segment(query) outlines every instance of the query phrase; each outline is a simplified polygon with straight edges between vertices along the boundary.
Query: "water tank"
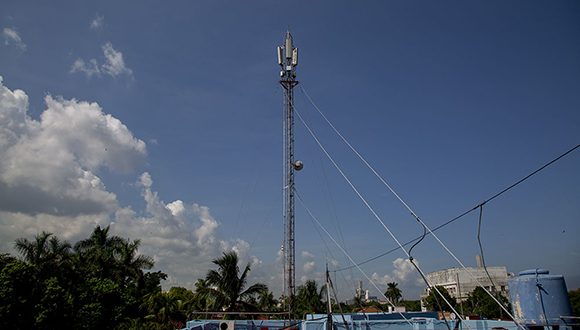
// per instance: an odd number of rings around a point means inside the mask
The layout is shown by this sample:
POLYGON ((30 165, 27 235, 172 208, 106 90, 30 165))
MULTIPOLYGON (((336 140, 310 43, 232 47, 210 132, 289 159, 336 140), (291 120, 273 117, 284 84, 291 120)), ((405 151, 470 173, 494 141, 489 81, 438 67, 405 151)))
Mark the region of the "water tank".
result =
POLYGON ((550 275, 548 270, 542 269, 532 269, 520 272, 516 277, 508 279, 511 305, 517 322, 529 326, 543 326, 564 325, 565 323, 560 316, 568 316, 572 315, 567 289, 563 275, 550 275))

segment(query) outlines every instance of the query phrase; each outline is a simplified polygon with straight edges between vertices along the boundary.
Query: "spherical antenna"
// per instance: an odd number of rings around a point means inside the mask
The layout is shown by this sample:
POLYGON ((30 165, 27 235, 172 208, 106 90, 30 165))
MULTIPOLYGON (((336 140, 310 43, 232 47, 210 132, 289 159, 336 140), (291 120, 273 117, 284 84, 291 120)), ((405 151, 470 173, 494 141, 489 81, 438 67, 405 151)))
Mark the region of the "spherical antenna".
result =
POLYGON ((294 169, 297 171, 298 171, 302 170, 304 165, 302 161, 299 160, 297 161, 292 164, 294 169))

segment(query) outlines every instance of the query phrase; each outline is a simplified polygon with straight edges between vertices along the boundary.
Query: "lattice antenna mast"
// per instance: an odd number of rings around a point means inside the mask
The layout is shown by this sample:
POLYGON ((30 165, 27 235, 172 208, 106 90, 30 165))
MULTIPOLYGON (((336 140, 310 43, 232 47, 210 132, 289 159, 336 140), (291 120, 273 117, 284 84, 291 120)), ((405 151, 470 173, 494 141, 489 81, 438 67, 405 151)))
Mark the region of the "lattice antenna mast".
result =
POLYGON ((284 251, 285 263, 285 286, 288 302, 288 308, 289 316, 292 317, 292 311, 295 293, 295 216, 294 211, 295 207, 294 200, 294 171, 302 170, 303 162, 294 160, 294 96, 293 89, 299 83, 296 79, 296 67, 298 63, 298 49, 293 47, 293 39, 291 34, 287 31, 283 46, 277 47, 278 64, 281 66, 280 77, 280 83, 284 90, 284 171, 285 175, 284 196, 284 207, 285 211, 284 215, 285 237, 284 251))

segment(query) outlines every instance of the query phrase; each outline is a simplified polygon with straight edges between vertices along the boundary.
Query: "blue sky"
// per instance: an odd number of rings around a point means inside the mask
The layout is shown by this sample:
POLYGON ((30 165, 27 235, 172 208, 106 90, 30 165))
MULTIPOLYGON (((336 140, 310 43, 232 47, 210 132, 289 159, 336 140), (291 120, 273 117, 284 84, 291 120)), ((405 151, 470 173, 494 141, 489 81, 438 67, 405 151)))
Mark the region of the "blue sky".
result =
MULTIPOLYGON (((282 284, 278 251, 282 242, 282 97, 275 52, 289 27, 301 54, 297 79, 329 119, 387 180, 427 224, 434 227, 472 207, 580 142, 580 3, 573 1, 446 1, 292 2, 261 1, 247 2, 203 1, 155 2, 3 1, 0 5, 0 74, 2 78, 0 112, 0 229, 2 251, 11 251, 13 240, 47 230, 73 241, 87 236, 96 224, 111 224, 115 234, 142 240, 143 252, 155 256, 158 267, 171 275, 167 285, 189 286, 211 266, 210 260, 226 249, 236 249, 254 268, 253 276, 279 293, 282 284)), ((482 238, 488 265, 505 265, 511 273, 540 266, 567 277, 569 288, 580 288, 580 202, 580 153, 576 151, 484 207, 482 238)), ((304 127, 297 121, 296 151, 306 168, 297 175, 297 189, 313 213, 358 262, 397 246, 323 155, 304 127)), ((296 107, 392 231, 404 242, 422 232, 407 212, 330 131, 299 88, 296 92, 296 107)), ((325 261, 342 268, 350 263, 326 237, 322 239, 305 210, 297 204, 297 275, 299 283, 304 278, 321 279, 325 261)), ((406 297, 416 298, 422 287, 400 251, 364 265, 363 270, 383 288, 387 281, 398 281, 406 297)), ((437 233, 467 266, 475 264, 477 212, 470 215, 437 233)), ((457 265, 431 237, 415 249, 415 257, 426 272, 457 265)), ((356 280, 365 278, 354 269, 335 274, 342 297, 352 297, 356 280)))

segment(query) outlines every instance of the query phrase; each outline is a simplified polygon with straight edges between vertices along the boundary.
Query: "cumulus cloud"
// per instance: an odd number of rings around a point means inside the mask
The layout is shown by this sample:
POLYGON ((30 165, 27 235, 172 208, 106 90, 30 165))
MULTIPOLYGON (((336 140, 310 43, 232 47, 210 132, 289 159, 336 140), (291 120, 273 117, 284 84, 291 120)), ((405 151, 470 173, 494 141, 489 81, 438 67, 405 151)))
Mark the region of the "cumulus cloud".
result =
POLYGON ((125 74, 132 77, 132 70, 126 67, 124 60, 123 55, 120 51, 116 51, 110 42, 102 46, 102 48, 105 58, 106 62, 102 65, 102 69, 104 73, 108 74, 113 77, 125 74))
POLYGON ((212 215, 209 208, 195 203, 188 204, 179 199, 166 204, 153 189, 154 182, 150 174, 146 172, 139 177, 138 185, 141 189, 141 194, 145 202, 145 215, 140 216, 130 208, 121 208, 114 214, 112 227, 114 231, 133 238, 140 238, 142 242, 142 253, 153 256, 156 264, 156 268, 168 273, 170 277, 169 285, 177 285, 192 287, 196 279, 204 277, 209 269, 215 266, 210 262, 226 251, 234 251, 238 254, 241 267, 249 263, 252 269, 251 276, 253 281, 259 281, 265 283, 271 283, 270 275, 272 271, 259 258, 251 254, 251 246, 247 241, 240 239, 235 239, 228 241, 218 239, 217 234, 219 223, 212 215))
POLYGON ((304 274, 306 275, 310 274, 314 272, 316 268, 316 264, 315 261, 308 261, 304 263, 303 268, 304 274))
POLYGON ((251 246, 247 241, 240 239, 236 239, 228 242, 224 240, 220 241, 220 247, 223 252, 230 251, 234 251, 238 255, 239 261, 239 267, 245 267, 248 263, 252 268, 252 272, 255 272, 257 267, 259 267, 263 264, 262 260, 255 256, 250 254, 251 246))
POLYGON ((2 32, 2 33, 4 40, 5 45, 9 46, 11 45, 23 51, 25 51, 27 47, 18 33, 15 28, 4 28, 2 32))
POLYGON ((320 281, 322 277, 320 272, 317 272, 317 268, 316 257, 314 254, 309 251, 303 250, 305 251, 301 251, 301 256, 303 260, 302 269, 302 273, 300 278, 303 284, 308 280, 315 280, 320 281))
POLYGON ((394 282, 394 278, 388 274, 382 275, 382 277, 379 273, 375 272, 371 275, 371 277, 372 281, 376 284, 380 286, 386 287, 387 285, 387 283, 394 282))
POLYGON ((98 65, 96 59, 91 59, 87 62, 80 58, 76 60, 75 61, 71 67, 70 73, 79 72, 80 72, 84 73, 87 77, 98 76, 101 74, 101 70, 98 65))
POLYGON ((373 280, 376 280, 379 284, 385 285, 389 282, 407 283, 416 279, 416 274, 415 269, 411 262, 408 259, 398 258, 392 262, 393 268, 391 274, 386 274, 381 276, 377 273, 373 273, 373 280))
POLYGON ((94 18, 91 21, 89 27, 90 25, 90 29, 95 30, 99 30, 103 28, 104 24, 104 16, 97 14, 96 14, 94 18))
MULTIPOLYGON (((409 260, 409 259, 398 258, 393 261, 394 268, 393 273, 396 279, 401 282, 405 283, 412 279, 416 278, 415 268, 409 260)), ((417 263, 419 261, 414 261, 417 263)))
POLYGON ((106 75, 110 76, 114 78, 121 76, 125 76, 131 78, 133 77, 133 73, 131 69, 126 66, 122 52, 115 50, 110 42, 108 42, 102 46, 104 61, 101 65, 95 58, 86 61, 83 59, 79 58, 75 60, 70 69, 70 73, 74 73, 79 72, 84 74, 88 77, 106 75))
POLYGON ((113 214, 111 227, 115 233, 134 238, 140 238, 142 242, 141 252, 154 258, 157 268, 171 275, 174 284, 178 282, 182 285, 192 285, 196 278, 203 277, 211 264, 211 260, 220 254, 220 242, 216 238, 216 231, 219 226, 218 222, 211 214, 208 208, 195 203, 187 204, 180 200, 165 203, 153 189, 153 180, 150 174, 146 172, 139 177, 138 184, 141 190, 141 194, 145 202, 145 215, 140 215, 129 207, 120 208, 113 214))
POLYGON ((392 262, 393 266, 393 272, 382 275, 376 272, 373 273, 371 277, 372 281, 380 287, 386 288, 388 283, 392 282, 396 282, 403 287, 411 289, 415 289, 424 285, 423 281, 417 281, 418 277, 414 267, 408 259, 398 258, 392 262))
POLYGON ((279 288, 281 284, 281 268, 276 260, 273 264, 265 264, 251 253, 251 244, 241 239, 223 240, 218 237, 219 221, 214 218, 209 207, 177 199, 166 203, 154 189, 154 179, 148 171, 138 176, 135 186, 144 202, 144 209, 135 210, 130 206, 120 206, 115 194, 108 190, 98 174, 100 169, 105 168, 114 171, 131 171, 147 156, 144 142, 134 137, 130 130, 117 119, 105 113, 98 104, 47 96, 45 100, 46 108, 37 120, 28 115, 28 96, 22 90, 11 90, 3 85, 0 77, 0 248, 2 252, 12 251, 14 240, 21 237, 32 238, 41 231, 49 231, 73 243, 88 236, 96 226, 111 226, 111 234, 141 241, 140 253, 154 257, 155 269, 165 271, 169 276, 169 285, 192 287, 196 279, 204 277, 209 269, 215 266, 210 262, 224 251, 234 250, 238 253, 243 264, 250 263, 252 267, 250 282, 260 281, 279 288))
POLYGON ((96 172, 103 167, 114 171, 127 172, 143 160, 146 153, 145 143, 133 137, 132 133, 117 119, 103 112, 98 104, 45 96, 46 108, 38 120, 31 119, 27 114, 28 108, 28 97, 22 90, 12 91, 3 85, 0 77, 0 210, 30 214, 44 213, 56 215, 65 215, 94 214, 113 210, 117 204, 116 195, 108 191, 96 172))
POLYGON ((74 242, 87 237, 97 225, 105 226, 110 223, 109 215, 105 213, 86 215, 69 216, 40 213, 34 215, 17 212, 0 211, 0 250, 3 252, 11 252, 14 245, 14 241, 18 238, 25 237, 30 239, 40 232, 45 231, 57 234, 59 238, 74 242))
POLYGON ((315 255, 310 252, 305 250, 306 251, 302 251, 301 254, 302 257, 307 259, 311 259, 315 258, 315 255))

